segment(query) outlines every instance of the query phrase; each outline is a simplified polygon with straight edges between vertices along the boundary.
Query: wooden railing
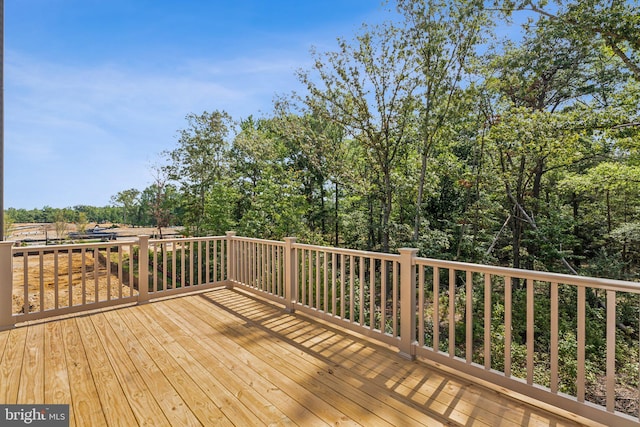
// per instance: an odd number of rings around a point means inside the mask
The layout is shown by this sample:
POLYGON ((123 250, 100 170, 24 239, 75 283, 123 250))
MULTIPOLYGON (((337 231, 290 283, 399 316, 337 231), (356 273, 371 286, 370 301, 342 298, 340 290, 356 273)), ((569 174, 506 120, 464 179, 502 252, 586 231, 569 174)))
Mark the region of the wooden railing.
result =
POLYGON ((544 403, 608 425, 638 425, 638 418, 616 411, 616 345, 618 300, 637 298, 636 310, 640 309, 640 284, 636 283, 531 271, 421 258, 415 249, 401 249, 397 255, 301 244, 291 237, 282 242, 239 237, 230 231, 226 236, 162 240, 151 240, 143 235, 136 243, 125 242, 16 248, 9 242, 0 242, 0 330, 24 321, 121 304, 143 303, 155 298, 221 286, 236 286, 283 304, 288 312, 298 311, 330 321, 398 348, 401 355, 409 360, 416 357, 503 392, 544 403), (588 360, 587 333, 601 333, 606 342, 604 392, 598 402, 589 402, 586 393, 588 360), (594 294, 602 306, 605 328, 595 332, 586 313, 594 294), (573 320, 559 319, 559 304, 572 304, 573 320), (565 351, 570 337, 575 337, 575 348, 568 356, 565 351), (565 372, 567 363, 574 369, 570 375, 565 372))
POLYGON ((228 240, 226 236, 182 239, 149 240, 148 236, 141 236, 137 242, 111 242, 41 246, 13 247, 12 242, 0 242, 0 330, 21 322, 119 305, 145 302, 155 298, 219 286, 227 283, 227 264, 228 240))
POLYGON ((148 266, 148 270, 140 272, 140 277, 148 277, 148 293, 147 298, 153 298, 204 289, 227 283, 229 240, 225 237, 207 237, 203 238, 192 238, 157 240, 151 240, 147 245, 141 244, 140 249, 141 256, 140 261, 140 266, 148 266), (148 246, 148 253, 143 250, 143 246, 148 246), (146 260, 141 258, 146 255, 146 260))

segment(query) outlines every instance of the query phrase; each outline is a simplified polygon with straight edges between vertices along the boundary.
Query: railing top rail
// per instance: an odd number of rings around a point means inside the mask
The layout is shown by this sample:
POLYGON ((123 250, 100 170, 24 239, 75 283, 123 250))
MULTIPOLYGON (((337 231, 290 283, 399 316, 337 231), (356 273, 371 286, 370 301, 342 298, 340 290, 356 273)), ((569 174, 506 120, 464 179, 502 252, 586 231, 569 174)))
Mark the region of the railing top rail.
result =
POLYGON ((16 246, 12 247, 12 253, 14 254, 27 252, 54 251, 54 250, 61 251, 79 249, 85 248, 86 249, 95 249, 118 246, 125 246, 133 244, 137 244, 137 241, 105 241, 107 242, 85 243, 65 244, 45 245, 16 246))
POLYGON ((640 293, 640 282, 635 282, 575 275, 511 268, 507 267, 493 266, 454 261, 450 261, 427 258, 415 258, 416 265, 468 271, 492 274, 511 277, 525 279, 571 285, 584 286, 627 292, 640 293))
POLYGON ((396 254, 383 253, 383 252, 366 251, 350 249, 346 249, 326 246, 322 246, 298 243, 294 243, 293 247, 299 249, 307 249, 340 254, 369 257, 381 259, 391 261, 396 261, 400 259, 400 255, 396 254))
POLYGON ((179 242, 188 242, 205 241, 220 240, 224 240, 228 238, 225 236, 205 236, 201 237, 184 237, 180 238, 158 239, 150 239, 149 242, 151 244, 179 242))
POLYGON ((271 244, 276 246, 280 246, 284 247, 285 243, 281 241, 265 239, 254 238, 238 236, 233 236, 233 240, 235 241, 256 242, 266 243, 271 244))

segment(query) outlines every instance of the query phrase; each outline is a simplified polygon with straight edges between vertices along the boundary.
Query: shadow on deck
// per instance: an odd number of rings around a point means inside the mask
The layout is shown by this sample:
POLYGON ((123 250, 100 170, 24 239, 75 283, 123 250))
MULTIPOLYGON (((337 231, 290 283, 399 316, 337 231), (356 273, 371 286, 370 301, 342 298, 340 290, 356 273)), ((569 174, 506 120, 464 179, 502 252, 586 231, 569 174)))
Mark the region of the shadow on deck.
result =
POLYGON ((429 425, 493 426, 504 425, 566 426, 578 424, 436 370, 419 361, 405 361, 394 350, 353 333, 300 314, 286 314, 280 306, 238 290, 216 289, 208 292, 22 326, 0 333, 0 403, 41 404, 71 404, 71 425, 266 425, 277 424, 312 425, 429 425))

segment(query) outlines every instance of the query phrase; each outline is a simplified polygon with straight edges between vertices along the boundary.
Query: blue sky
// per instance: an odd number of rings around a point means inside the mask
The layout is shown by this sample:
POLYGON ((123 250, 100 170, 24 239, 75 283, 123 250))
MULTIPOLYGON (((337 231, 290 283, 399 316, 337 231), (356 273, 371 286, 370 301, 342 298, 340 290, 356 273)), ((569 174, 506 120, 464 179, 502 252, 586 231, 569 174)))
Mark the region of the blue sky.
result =
POLYGON ((380 0, 235 0, 5 0, 5 207, 28 208, 76 206, 81 204, 103 206, 119 191, 131 188, 143 189, 152 182, 151 166, 161 162, 161 151, 175 148, 177 131, 184 127, 186 114, 225 109, 235 119, 270 114, 274 95, 287 93, 300 88, 294 74, 297 69, 311 67, 309 50, 313 45, 321 51, 335 50, 337 36, 349 38, 365 23, 379 22, 386 16, 380 0))

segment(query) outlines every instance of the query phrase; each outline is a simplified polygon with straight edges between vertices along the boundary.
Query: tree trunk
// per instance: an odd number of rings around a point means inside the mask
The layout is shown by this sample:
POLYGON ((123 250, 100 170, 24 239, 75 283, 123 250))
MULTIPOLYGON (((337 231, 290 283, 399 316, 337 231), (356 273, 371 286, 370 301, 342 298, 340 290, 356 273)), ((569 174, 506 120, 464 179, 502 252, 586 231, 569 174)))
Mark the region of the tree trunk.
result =
POLYGON ((425 149, 425 151, 422 155, 421 167, 418 186, 418 190, 416 202, 416 209, 414 222, 413 239, 414 243, 418 240, 419 236, 419 231, 422 218, 422 205, 426 175, 426 170, 428 159, 428 153, 425 149))
POLYGON ((368 226, 368 248, 366 249, 371 249, 374 245, 376 240, 375 236, 374 217, 373 211, 374 209, 373 204, 373 200, 371 194, 367 197, 368 199, 368 206, 369 208, 368 213, 369 217, 368 226))
POLYGON ((607 229, 609 234, 612 230, 612 225, 611 210, 610 197, 610 193, 608 189, 606 192, 606 198, 607 218, 607 229))
POLYGON ((334 228, 335 226, 335 246, 339 246, 339 186, 337 182, 335 184, 335 200, 334 217, 335 223, 334 228))
MULTIPOLYGON (((512 241, 513 249, 512 253, 513 257, 513 268, 521 268, 521 259, 520 255, 521 243, 523 228, 523 221, 522 221, 518 206, 524 207, 524 199, 523 195, 524 189, 524 180, 526 160, 523 155, 520 159, 520 164, 518 174, 518 178, 515 199, 513 202, 512 214, 514 218, 513 225, 513 232, 512 241)), ((510 190, 507 186, 507 193, 510 194, 510 190)))
POLYGON ((322 179, 320 183, 321 213, 321 231, 323 236, 325 236, 326 232, 326 225, 325 204, 325 193, 324 182, 322 179))
POLYGON ((382 252, 386 253, 389 251, 390 233, 389 226, 391 213, 392 199, 393 194, 392 193, 390 171, 386 168, 384 174, 384 194, 383 207, 382 230, 382 252))
POLYGON ((517 207, 513 205, 512 212, 513 219, 512 224, 512 268, 520 268, 520 250, 521 238, 522 222, 517 211, 517 207))

